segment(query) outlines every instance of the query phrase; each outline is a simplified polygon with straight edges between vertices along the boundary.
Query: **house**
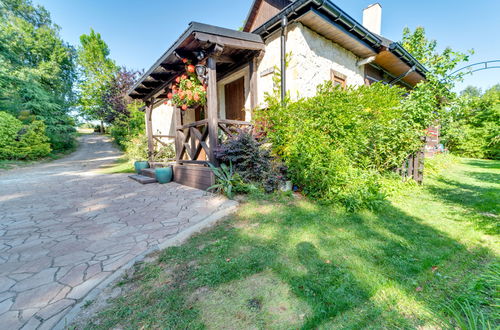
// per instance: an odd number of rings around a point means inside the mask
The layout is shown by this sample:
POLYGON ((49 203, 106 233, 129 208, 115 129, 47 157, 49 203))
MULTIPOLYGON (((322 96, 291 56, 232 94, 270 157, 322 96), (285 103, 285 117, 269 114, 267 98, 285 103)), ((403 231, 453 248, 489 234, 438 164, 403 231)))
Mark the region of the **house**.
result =
POLYGON ((329 0, 254 0, 243 29, 239 31, 193 22, 177 40, 138 81, 128 93, 132 98, 144 100, 149 153, 152 157, 157 144, 174 142, 176 149, 174 180, 179 183, 203 189, 211 185, 214 180, 213 174, 206 165, 210 162, 216 164, 214 149, 224 136, 231 135, 232 129, 251 125, 252 110, 260 106, 265 106, 265 93, 274 90, 273 76, 277 70, 281 70, 281 94, 290 93, 291 98, 313 96, 317 86, 327 80, 332 80, 335 84, 357 86, 381 81, 411 88, 424 79, 427 70, 398 43, 390 41, 380 35, 382 8, 378 3, 370 6, 363 11, 363 24, 358 22, 329 0), (207 104, 202 108, 183 111, 170 105, 166 100, 174 80, 186 70, 182 59, 188 59, 199 66, 207 85, 207 104), (285 68, 285 57, 288 62, 285 68))

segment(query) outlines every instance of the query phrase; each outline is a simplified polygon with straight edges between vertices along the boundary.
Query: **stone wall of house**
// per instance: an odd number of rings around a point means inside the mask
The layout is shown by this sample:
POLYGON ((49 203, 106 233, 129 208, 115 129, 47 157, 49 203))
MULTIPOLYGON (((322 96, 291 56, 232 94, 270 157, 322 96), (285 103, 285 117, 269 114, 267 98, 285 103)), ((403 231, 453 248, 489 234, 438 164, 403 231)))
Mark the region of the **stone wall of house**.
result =
MULTIPOLYGON (((152 130, 154 135, 168 135, 175 136, 175 128, 174 111, 173 107, 167 104, 161 103, 154 107, 152 114, 152 130)), ((162 138, 163 142, 172 142, 172 139, 162 138)))
MULTIPOLYGON (((287 70, 287 88, 292 98, 314 96, 318 85, 331 79, 331 69, 346 77, 346 85, 364 85, 364 68, 356 65, 359 58, 349 51, 335 43, 323 37, 300 23, 293 23, 288 27, 287 42, 287 53, 291 53, 287 70)), ((273 67, 280 67, 280 30, 266 40, 266 49, 265 54, 258 65, 258 96, 259 103, 264 103, 264 93, 272 91, 273 85, 272 79, 273 73, 273 67)))

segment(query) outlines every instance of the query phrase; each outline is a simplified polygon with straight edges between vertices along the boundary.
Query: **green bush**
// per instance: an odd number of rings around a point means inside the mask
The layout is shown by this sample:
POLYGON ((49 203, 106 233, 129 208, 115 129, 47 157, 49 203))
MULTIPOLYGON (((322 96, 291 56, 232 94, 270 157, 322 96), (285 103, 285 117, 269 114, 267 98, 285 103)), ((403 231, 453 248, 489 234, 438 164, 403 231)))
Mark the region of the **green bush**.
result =
POLYGON ((148 145, 147 138, 145 134, 141 134, 131 138, 130 140, 124 143, 124 148, 128 158, 132 161, 143 161, 148 159, 148 145))
POLYGON ((16 156, 16 150, 17 140, 16 142, 17 133, 21 130, 22 126, 22 122, 6 112, 0 111, 0 159, 14 159, 16 156))
POLYGON ((42 121, 33 121, 30 125, 26 127, 18 137, 19 140, 17 145, 18 159, 32 160, 44 157, 50 154, 51 150, 49 139, 45 134, 46 126, 42 121))
POLYGON ((30 125, 23 126, 21 121, 6 112, 0 112, 0 159, 32 160, 44 157, 50 154, 51 150, 49 140, 46 134, 46 126, 42 121, 34 120, 30 125))
POLYGON ((240 130, 237 134, 223 142, 215 151, 215 155, 221 163, 229 164, 233 164, 235 170, 241 177, 243 183, 255 183, 260 186, 267 192, 271 192, 279 188, 280 183, 284 181, 284 168, 276 160, 272 155, 270 148, 265 146, 263 142, 258 141, 252 134, 251 131, 240 130))
POLYGON ((135 102, 127 105, 127 109, 129 114, 126 117, 125 115, 117 116, 110 129, 110 133, 113 138, 118 145, 126 150, 126 146, 131 139, 140 135, 144 135, 145 130, 145 126, 144 113, 139 110, 141 103, 135 102))
POLYGON ((400 88, 381 84, 344 89, 327 84, 318 87, 318 93, 315 97, 289 102, 284 106, 269 100, 270 108, 257 113, 258 121, 267 124, 267 134, 277 154, 282 157, 288 168, 288 174, 292 181, 300 187, 305 194, 313 198, 330 202, 339 202, 351 210, 366 207, 376 207, 384 198, 379 181, 381 175, 398 167, 407 156, 421 148, 423 131, 432 120, 433 105, 437 102, 430 96, 430 90, 424 85, 412 95, 402 98, 407 91, 400 88))
POLYGON ((473 96, 465 95, 455 101, 443 122, 442 136, 442 140, 450 151, 458 155, 474 158, 479 158, 500 159, 500 84, 493 87, 480 96, 473 96))

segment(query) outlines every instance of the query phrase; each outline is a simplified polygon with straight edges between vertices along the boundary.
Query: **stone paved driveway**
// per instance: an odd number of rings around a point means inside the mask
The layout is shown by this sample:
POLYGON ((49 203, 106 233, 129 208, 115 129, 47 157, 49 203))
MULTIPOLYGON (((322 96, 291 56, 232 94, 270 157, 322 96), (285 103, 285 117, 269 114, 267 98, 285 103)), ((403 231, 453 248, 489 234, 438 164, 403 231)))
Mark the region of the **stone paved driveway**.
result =
POLYGON ((77 303, 85 299, 86 294, 118 269, 139 255, 165 240, 173 237, 218 211, 233 204, 222 198, 209 195, 202 191, 171 183, 166 185, 153 184, 143 186, 127 178, 127 174, 107 175, 98 172, 97 168, 115 160, 120 155, 105 136, 94 135, 82 136, 80 149, 69 157, 56 161, 31 167, 0 173, 0 329, 50 329, 77 303))

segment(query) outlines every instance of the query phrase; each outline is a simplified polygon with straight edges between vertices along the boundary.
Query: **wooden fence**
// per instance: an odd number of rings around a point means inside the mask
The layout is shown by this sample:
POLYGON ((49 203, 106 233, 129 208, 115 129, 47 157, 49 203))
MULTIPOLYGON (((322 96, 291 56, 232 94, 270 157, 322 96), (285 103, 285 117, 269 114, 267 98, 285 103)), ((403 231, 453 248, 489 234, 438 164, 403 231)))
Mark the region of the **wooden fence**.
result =
POLYGON ((403 180, 412 179, 421 184, 423 183, 424 173, 424 164, 425 154, 423 150, 411 155, 406 159, 403 162, 401 167, 397 169, 397 173, 400 174, 403 180))

